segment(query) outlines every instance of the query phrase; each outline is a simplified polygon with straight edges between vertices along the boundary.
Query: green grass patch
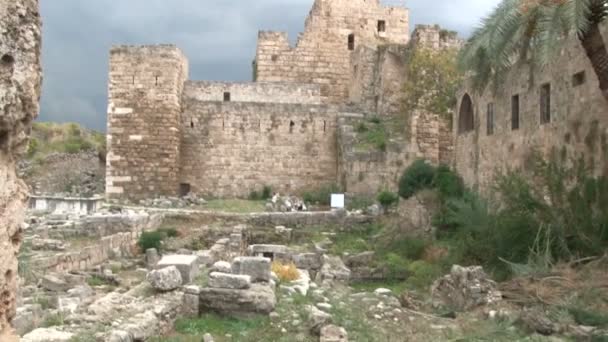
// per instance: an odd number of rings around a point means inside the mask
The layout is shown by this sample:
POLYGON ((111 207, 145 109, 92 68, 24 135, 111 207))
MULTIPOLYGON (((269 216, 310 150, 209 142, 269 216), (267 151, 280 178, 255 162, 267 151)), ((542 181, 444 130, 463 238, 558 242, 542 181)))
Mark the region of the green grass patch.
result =
POLYGON ((355 149, 367 151, 371 149, 377 149, 381 151, 385 151, 387 147, 389 134, 386 126, 379 118, 373 117, 364 122, 359 122, 355 129, 357 133, 355 149))
POLYGON ((587 310, 580 308, 569 308, 568 311, 573 317, 577 324, 588 326, 601 327, 601 328, 608 327, 608 314, 587 310))
POLYGON ((192 319, 178 319, 175 324, 175 328, 176 332, 187 335, 201 335, 207 333, 217 336, 222 336, 229 334, 237 339, 244 337, 254 337, 257 329, 269 325, 270 321, 268 317, 239 318, 225 317, 215 314, 210 313, 202 315, 200 318, 192 319))
POLYGON ((237 199, 217 199, 208 201, 204 208, 214 211, 218 211, 232 213, 244 213, 263 212, 265 209, 265 201, 257 201, 237 199))

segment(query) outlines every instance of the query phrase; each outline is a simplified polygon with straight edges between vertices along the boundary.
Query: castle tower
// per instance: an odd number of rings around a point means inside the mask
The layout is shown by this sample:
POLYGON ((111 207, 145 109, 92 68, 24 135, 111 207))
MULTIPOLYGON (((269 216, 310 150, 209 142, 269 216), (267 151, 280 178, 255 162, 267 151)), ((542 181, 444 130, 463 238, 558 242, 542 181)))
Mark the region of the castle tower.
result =
POLYGON ((161 45, 159 46, 119 46, 112 49, 110 55, 108 122, 108 148, 106 178, 106 193, 109 198, 136 200, 156 195, 175 196, 179 191, 179 169, 181 132, 180 128, 182 91, 188 75, 188 63, 182 52, 174 46, 161 45))

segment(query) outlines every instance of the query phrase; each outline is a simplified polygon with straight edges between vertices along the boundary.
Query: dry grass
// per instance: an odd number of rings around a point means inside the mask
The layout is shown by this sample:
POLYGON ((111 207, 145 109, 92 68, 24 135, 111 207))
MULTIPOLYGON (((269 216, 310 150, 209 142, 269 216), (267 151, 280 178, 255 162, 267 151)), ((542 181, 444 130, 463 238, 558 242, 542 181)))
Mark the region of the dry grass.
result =
POLYGON ((272 270, 277 276, 281 282, 290 282, 299 279, 300 275, 295 264, 293 262, 289 263, 283 263, 279 261, 274 261, 272 264, 272 270))
POLYGON ((520 305, 529 305, 540 304, 556 306, 568 305, 582 301, 600 311, 608 312, 608 255, 583 264, 579 261, 571 263, 557 265, 550 274, 542 277, 535 277, 531 276, 515 278, 508 282, 501 284, 501 290, 507 300, 520 305), (590 295, 599 300, 593 300, 590 295))

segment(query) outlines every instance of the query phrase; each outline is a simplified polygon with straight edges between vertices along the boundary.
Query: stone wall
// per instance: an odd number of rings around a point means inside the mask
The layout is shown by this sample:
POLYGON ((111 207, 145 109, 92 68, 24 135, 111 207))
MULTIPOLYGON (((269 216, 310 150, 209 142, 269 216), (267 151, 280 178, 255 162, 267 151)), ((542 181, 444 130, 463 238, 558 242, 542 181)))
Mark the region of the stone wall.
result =
POLYGON ((225 101, 226 94, 229 94, 229 102, 282 103, 317 104, 321 104, 320 91, 320 86, 313 84, 281 83, 265 83, 261 82, 249 83, 220 82, 198 81, 188 81, 185 86, 184 93, 184 97, 194 99, 198 101, 225 101))
POLYGON ((27 196, 27 187, 16 175, 16 164, 20 154, 24 152, 27 145, 27 137, 31 129, 31 123, 38 114, 41 79, 41 62, 40 57, 41 37, 39 7, 37 0, 0 0, 0 28, 3 32, 0 36, 0 81, 2 85, 0 89, 0 168, 0 341, 13 341, 10 325, 15 315, 16 305, 15 300, 18 274, 17 265, 17 257, 22 239, 21 231, 27 196))
POLYGON ((177 195, 179 191, 178 174, 179 170, 181 129, 181 100, 183 88, 188 75, 188 62, 180 50, 173 46, 162 45, 160 46, 124 46, 114 47, 110 54, 109 97, 108 114, 108 148, 106 178, 106 194, 110 197, 127 197, 133 199, 141 199, 151 195, 177 195))
MULTIPOLYGON (((496 170, 504 170, 508 168, 524 168, 533 148, 547 155, 554 149, 562 156, 575 157, 582 153, 588 162, 593 163, 596 172, 606 174, 608 170, 608 103, 604 100, 598 87, 598 80, 579 42, 573 39, 564 43, 558 58, 541 72, 530 74, 527 66, 511 72, 496 94, 488 91, 479 96, 467 86, 459 92, 459 109, 467 92, 472 99, 474 115, 474 129, 467 132, 460 132, 458 123, 461 118, 465 118, 463 110, 455 119, 453 133, 456 137, 454 164, 469 185, 478 185, 485 190, 492 181, 496 170), (541 124, 540 106, 541 86, 550 83, 551 99, 550 122, 541 124), (519 129, 511 130, 512 98, 515 94, 520 96, 520 116, 519 129), (488 134, 487 125, 488 103, 494 103, 494 134, 488 134)), ((604 39, 608 42, 608 31, 604 25, 603 29, 604 39)))
POLYGON ((339 183, 345 192, 352 193, 374 195, 380 190, 388 189, 392 191, 396 191, 399 178, 405 168, 413 162, 419 155, 416 146, 403 139, 392 139, 387 145, 384 151, 374 148, 358 149, 356 145, 356 126, 365 119, 363 115, 341 115, 338 122, 338 143, 339 151, 338 156, 339 163, 338 176, 339 183))
POLYGON ((322 99, 333 103, 344 103, 348 98, 349 77, 351 70, 350 58, 354 48, 360 45, 376 46, 389 43, 406 44, 409 39, 409 12, 406 8, 382 6, 379 0, 316 0, 305 24, 305 30, 299 37, 295 47, 290 46, 287 34, 276 32, 259 32, 258 45, 254 69, 254 76, 257 81, 274 82, 296 82, 320 84, 322 99), (349 49, 349 39, 353 39, 352 50, 349 49))
POLYGON ((332 106, 270 103, 202 102, 192 98, 184 98, 185 105, 182 126, 183 137, 181 147, 182 153, 180 178, 182 183, 188 184, 194 193, 224 197, 246 197, 253 190, 260 191, 264 185, 272 186, 273 190, 290 193, 336 181, 337 162, 336 149, 336 126, 337 109, 332 106))
POLYGON ((366 113, 373 113, 380 116, 396 116, 402 114, 402 93, 405 80, 408 45, 391 44, 374 48, 367 46, 359 46, 351 57, 351 69, 349 82, 349 102, 356 105, 358 109, 366 113))

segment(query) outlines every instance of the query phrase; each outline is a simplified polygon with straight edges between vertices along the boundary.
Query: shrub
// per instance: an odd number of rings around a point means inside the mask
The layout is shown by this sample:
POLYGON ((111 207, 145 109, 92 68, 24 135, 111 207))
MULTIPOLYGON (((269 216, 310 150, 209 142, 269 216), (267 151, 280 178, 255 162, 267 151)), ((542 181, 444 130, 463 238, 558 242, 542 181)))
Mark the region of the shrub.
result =
POLYGON ((382 192, 378 194, 377 199, 380 204, 385 210, 385 211, 392 207, 392 206, 397 204, 399 200, 399 196, 397 194, 387 191, 382 191, 382 192))
POLYGON ((364 133, 368 131, 368 128, 365 123, 361 122, 357 125, 356 130, 356 132, 359 133, 364 133))
POLYGON ((387 253, 384 259, 383 265, 387 267, 388 273, 388 279, 407 279, 409 272, 408 270, 409 260, 396 253, 387 253))
POLYGON ((28 158, 32 158, 39 150, 39 141, 35 138, 31 138, 29 141, 26 153, 28 158))
POLYGON ((438 278, 443 274, 443 270, 441 266, 437 264, 430 263, 420 260, 419 261, 415 261, 409 264, 408 268, 409 276, 407 280, 408 284, 416 288, 421 289, 427 288, 438 278))
POLYGON ((174 228, 162 228, 157 231, 164 235, 164 237, 173 238, 177 237, 179 236, 179 232, 174 228))
POLYGON ((462 197, 465 191, 464 183, 461 177, 455 172, 451 170, 447 165, 441 165, 436 169, 433 181, 433 185, 438 191, 442 198, 458 198, 462 197))
POLYGON ((358 209, 364 210, 366 209, 375 203, 373 197, 363 196, 357 196, 350 198, 347 202, 347 206, 348 210, 352 211, 355 210, 360 210, 358 209))
POLYGON ((260 194, 255 190, 254 190, 249 193, 248 199, 254 201, 260 200, 261 198, 260 194))
POLYGON ((376 116, 374 116, 369 118, 369 122, 376 124, 380 124, 381 122, 380 118, 376 116))
POLYGON ((291 282, 299 279, 300 275, 295 264, 293 262, 285 264, 279 261, 274 261, 271 266, 272 270, 277 276, 281 282, 291 282))
POLYGON ((331 194, 341 192, 340 188, 335 184, 327 184, 313 191, 303 193, 303 200, 308 203, 313 203, 321 205, 330 205, 331 198, 331 194))
POLYGON ((158 231, 151 231, 147 232, 143 232, 140 237, 138 241, 138 245, 144 253, 147 249, 154 248, 160 251, 161 245, 163 238, 163 234, 158 231))
POLYGON ((432 187, 435 176, 435 168, 423 160, 418 160, 405 170, 399 182, 399 194, 402 198, 407 199, 414 195, 417 191, 432 187))
POLYGON ((405 237, 407 238, 393 238, 388 244, 385 249, 387 250, 394 251, 398 253, 402 256, 410 260, 418 260, 422 258, 426 249, 428 245, 427 241, 422 239, 405 237))
POLYGON ((270 199, 272 196, 272 188, 269 186, 264 186, 262 192, 262 199, 265 200, 270 199))

